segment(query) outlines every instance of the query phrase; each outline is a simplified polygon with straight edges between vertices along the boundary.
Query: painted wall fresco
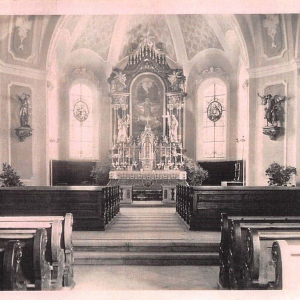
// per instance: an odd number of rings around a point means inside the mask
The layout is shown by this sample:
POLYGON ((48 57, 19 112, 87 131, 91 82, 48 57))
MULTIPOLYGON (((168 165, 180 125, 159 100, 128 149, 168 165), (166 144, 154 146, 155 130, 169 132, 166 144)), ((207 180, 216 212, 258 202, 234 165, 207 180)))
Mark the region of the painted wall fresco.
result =
POLYGON ((281 55, 282 51, 286 47, 285 42, 285 36, 283 23, 282 16, 274 14, 266 15, 260 15, 262 29, 263 49, 264 54, 270 58, 281 55))
POLYGON ((16 58, 25 59, 32 55, 33 45, 33 39, 34 23, 35 17, 26 15, 27 16, 14 16, 12 23, 12 34, 10 46, 10 49, 16 58))

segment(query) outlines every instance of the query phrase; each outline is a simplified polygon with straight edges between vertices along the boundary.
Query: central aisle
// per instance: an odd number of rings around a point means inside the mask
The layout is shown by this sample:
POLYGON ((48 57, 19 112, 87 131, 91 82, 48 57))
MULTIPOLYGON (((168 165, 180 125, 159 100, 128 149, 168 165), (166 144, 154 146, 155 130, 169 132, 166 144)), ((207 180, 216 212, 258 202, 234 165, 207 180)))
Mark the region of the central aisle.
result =
POLYGON ((168 207, 156 205, 151 206, 139 204, 138 206, 129 206, 123 207, 122 205, 118 215, 108 227, 105 231, 75 231, 73 234, 73 240, 74 246, 79 246, 83 244, 83 241, 102 240, 159 240, 190 241, 206 243, 220 243, 220 232, 201 231, 201 232, 190 231, 184 222, 180 218, 176 212, 174 207, 168 207))
POLYGON ((118 215, 104 232, 74 232, 73 241, 75 252, 75 270, 76 290, 118 290, 122 289, 141 290, 153 289, 166 290, 180 289, 185 290, 217 289, 218 273, 218 251, 220 239, 220 232, 191 232, 177 214, 174 207, 167 207, 157 204, 153 205, 138 203, 137 205, 122 207, 118 215))

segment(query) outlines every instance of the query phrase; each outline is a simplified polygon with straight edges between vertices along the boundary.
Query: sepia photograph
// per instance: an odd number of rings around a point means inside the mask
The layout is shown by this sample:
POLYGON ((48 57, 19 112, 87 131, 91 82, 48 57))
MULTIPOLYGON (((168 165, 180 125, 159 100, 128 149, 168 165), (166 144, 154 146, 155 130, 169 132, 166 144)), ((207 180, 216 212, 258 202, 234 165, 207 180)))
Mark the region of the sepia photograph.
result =
POLYGON ((220 299, 300 299, 300 176, 300 13, 300 5, 294 1, 200 1, 70 0, 60 1, 18 0, 0 0, 0 297, 19 299, 220 299))

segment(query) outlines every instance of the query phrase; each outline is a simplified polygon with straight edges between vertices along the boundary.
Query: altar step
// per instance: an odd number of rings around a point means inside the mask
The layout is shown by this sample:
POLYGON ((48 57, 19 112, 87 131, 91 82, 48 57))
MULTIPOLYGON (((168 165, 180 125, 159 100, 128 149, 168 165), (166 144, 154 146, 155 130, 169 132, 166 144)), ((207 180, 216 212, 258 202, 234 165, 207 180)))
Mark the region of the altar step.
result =
POLYGON ((219 234, 214 236, 215 233, 202 233, 190 232, 182 221, 175 212, 175 208, 162 207, 160 208, 121 207, 121 211, 114 221, 105 232, 74 232, 73 238, 75 265, 146 265, 161 266, 184 265, 218 265, 219 261, 218 253, 219 247, 219 234))
POLYGON ((167 203, 163 203, 162 200, 152 200, 144 201, 138 200, 140 201, 134 201, 131 203, 121 203, 120 206, 123 207, 138 207, 142 208, 151 207, 175 207, 176 205, 175 201, 173 202, 167 203))
POLYGON ((219 261, 218 256, 218 252, 219 244, 214 244, 180 242, 176 243, 172 242, 166 242, 160 243, 156 241, 139 242, 113 241, 83 241, 77 241, 74 248, 75 252, 75 265, 166 265, 218 265, 219 261))
POLYGON ((132 193, 133 201, 147 201, 162 200, 162 191, 160 188, 159 190, 153 189, 145 190, 144 188, 142 189, 133 189, 132 193))

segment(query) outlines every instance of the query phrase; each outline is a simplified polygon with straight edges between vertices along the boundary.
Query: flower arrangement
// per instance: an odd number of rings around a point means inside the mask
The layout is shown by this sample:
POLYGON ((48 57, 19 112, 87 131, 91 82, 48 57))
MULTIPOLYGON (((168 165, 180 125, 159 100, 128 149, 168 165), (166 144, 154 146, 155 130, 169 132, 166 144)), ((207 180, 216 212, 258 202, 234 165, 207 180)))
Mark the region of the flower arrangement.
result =
POLYGON ((208 177, 208 171, 204 170, 198 163, 191 158, 184 155, 183 157, 184 165, 184 169, 187 173, 187 183, 192 186, 197 186, 202 185, 203 181, 207 179, 208 177))
POLYGON ((1 187, 22 186, 24 185, 22 181, 21 182, 20 177, 8 163, 3 163, 3 168, 2 166, 3 171, 4 172, 0 174, 1 187))
POLYGON ((107 157, 101 161, 102 162, 97 163, 95 167, 94 166, 91 172, 91 175, 94 185, 107 185, 109 181, 109 174, 111 163, 110 158, 108 157, 107 157))
POLYGON ((274 162, 266 169, 268 170, 264 171, 269 178, 268 184, 269 182, 269 186, 285 186, 290 183, 290 179, 292 175, 297 175, 297 171, 295 167, 288 166, 286 167, 274 162))

